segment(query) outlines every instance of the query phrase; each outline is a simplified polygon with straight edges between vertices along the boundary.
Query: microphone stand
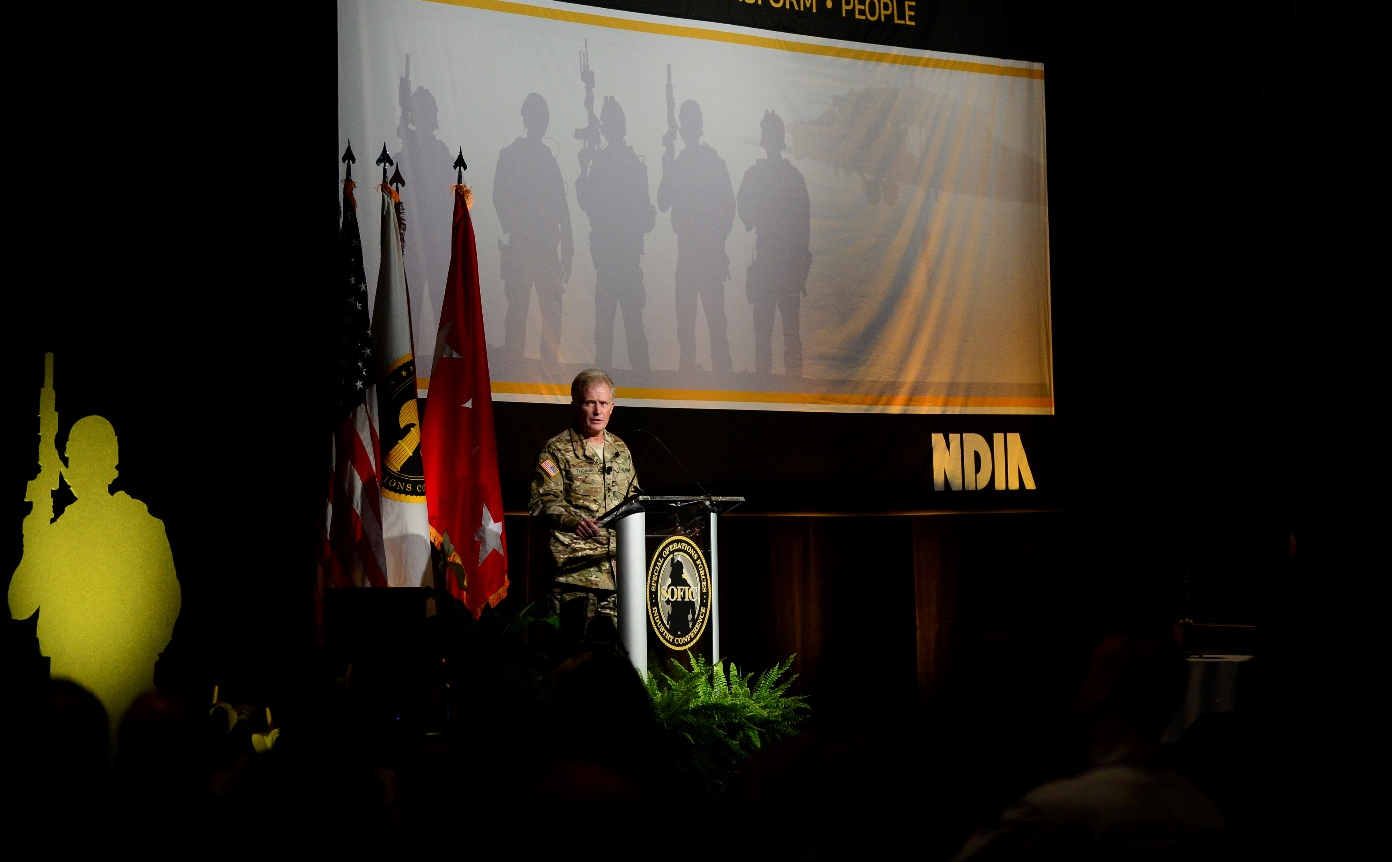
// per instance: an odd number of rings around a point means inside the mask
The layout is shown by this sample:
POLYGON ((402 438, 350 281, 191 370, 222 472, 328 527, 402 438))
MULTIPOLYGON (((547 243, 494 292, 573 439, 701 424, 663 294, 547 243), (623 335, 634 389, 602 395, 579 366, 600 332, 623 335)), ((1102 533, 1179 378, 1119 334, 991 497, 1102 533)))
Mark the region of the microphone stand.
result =
MULTIPOLYGON (((654 434, 647 432, 653 441, 657 442, 683 470, 702 493, 705 499, 698 501, 690 501, 685 505, 691 505, 699 501, 704 511, 708 513, 714 510, 712 495, 708 492, 680 458, 659 438, 654 434)), ((683 524, 681 507, 677 507, 675 513, 677 530, 683 535, 694 537, 699 536, 703 530, 697 521, 698 526, 688 526, 683 524)), ((699 518, 694 514, 692 518, 699 518)), ((641 434, 643 429, 639 429, 641 434)))
MULTIPOLYGON (((711 501, 712 495, 703 487, 699 481, 669 447, 654 434, 648 432, 652 440, 658 443, 686 473, 693 482, 706 498, 705 503, 708 509, 711 507, 711 501)), ((643 433, 642 429, 638 430, 643 433)))
MULTIPOLYGON (((640 503, 632 494, 632 488, 642 464, 645 460, 650 447, 644 449, 643 456, 635 464, 633 473, 625 490, 621 502, 613 508, 606 511, 596 520, 603 527, 607 527, 613 522, 642 508, 640 503)), ((606 465, 606 474, 610 468, 606 465)), ((642 429, 638 429, 641 434, 642 429)))

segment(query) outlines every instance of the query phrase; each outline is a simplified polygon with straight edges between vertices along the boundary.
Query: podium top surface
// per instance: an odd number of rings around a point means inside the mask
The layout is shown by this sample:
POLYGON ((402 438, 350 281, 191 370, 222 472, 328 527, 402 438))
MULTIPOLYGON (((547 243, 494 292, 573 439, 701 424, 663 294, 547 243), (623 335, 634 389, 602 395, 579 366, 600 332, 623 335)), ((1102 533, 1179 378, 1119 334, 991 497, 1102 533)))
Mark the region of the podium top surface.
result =
POLYGON ((638 495, 632 499, 644 502, 652 502, 679 505, 686 505, 707 502, 714 504, 726 503, 736 505, 745 501, 745 497, 729 496, 692 495, 680 496, 638 495))
POLYGON ((612 508, 597 519, 601 526, 606 526, 610 523, 638 511, 653 512, 683 509, 687 507, 701 507, 715 513, 727 512, 746 500, 744 497, 721 496, 681 496, 637 495, 612 508))

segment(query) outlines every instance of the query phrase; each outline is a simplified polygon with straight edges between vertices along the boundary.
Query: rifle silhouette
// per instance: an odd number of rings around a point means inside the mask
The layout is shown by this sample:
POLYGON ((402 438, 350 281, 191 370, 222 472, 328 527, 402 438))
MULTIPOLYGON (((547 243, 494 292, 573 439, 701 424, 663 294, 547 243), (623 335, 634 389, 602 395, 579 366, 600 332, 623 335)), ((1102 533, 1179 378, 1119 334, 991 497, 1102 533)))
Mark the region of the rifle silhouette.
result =
POLYGON ((53 353, 45 353, 44 382, 40 392, 38 417, 39 421, 38 475, 27 484, 25 500, 33 504, 30 516, 39 516, 45 525, 53 520, 53 493, 58 490, 62 466, 56 447, 56 438, 58 427, 58 414, 56 410, 56 394, 53 383, 53 353))
POLYGON ((675 142, 680 134, 675 112, 675 103, 671 70, 671 63, 667 64, 666 97, 668 131, 664 134, 663 141, 665 149, 664 163, 669 162, 675 157, 675 142))
POLYGON ((588 47, 586 38, 580 57, 580 76, 585 88, 584 104, 588 117, 588 126, 575 129, 574 138, 585 143, 578 156, 582 174, 586 174, 595 154, 601 148, 601 138, 600 121, 593 108, 594 100, 595 75, 588 61, 588 47))
POLYGON ((405 70, 403 75, 399 80, 399 104, 401 111, 398 128, 398 137, 404 141, 409 138, 414 122, 412 111, 412 86, 410 72, 410 57, 408 53, 405 58, 405 70))

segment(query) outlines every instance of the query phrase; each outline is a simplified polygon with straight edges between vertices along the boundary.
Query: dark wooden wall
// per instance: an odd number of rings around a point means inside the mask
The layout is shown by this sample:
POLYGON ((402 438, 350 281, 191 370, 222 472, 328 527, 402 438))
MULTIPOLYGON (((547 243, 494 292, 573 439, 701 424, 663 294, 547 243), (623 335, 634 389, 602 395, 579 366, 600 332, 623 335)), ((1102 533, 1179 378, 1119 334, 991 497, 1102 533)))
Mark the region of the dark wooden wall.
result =
MULTIPOLYGON (((770 668, 794 655, 794 693, 812 694, 826 666, 853 672, 867 688, 906 707, 931 702, 957 666, 958 652, 994 634, 1008 633, 1045 638, 1089 621, 1090 615, 1105 607, 1106 592, 1087 588, 1070 569, 1062 539, 1062 516, 1057 513, 947 513, 916 515, 741 515, 738 509, 719 518, 719 569, 722 657, 747 672, 770 668)), ((524 513, 508 515, 506 525, 511 561, 509 596, 521 602, 543 602, 548 587, 546 531, 524 513)))

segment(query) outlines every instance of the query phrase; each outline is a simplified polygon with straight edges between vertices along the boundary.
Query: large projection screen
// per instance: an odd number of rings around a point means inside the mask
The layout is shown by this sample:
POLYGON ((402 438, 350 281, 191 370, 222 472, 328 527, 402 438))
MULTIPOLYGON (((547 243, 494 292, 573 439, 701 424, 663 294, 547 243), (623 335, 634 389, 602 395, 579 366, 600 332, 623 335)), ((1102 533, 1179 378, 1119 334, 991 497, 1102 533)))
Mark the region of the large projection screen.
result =
MULTIPOLYGON (((1053 415, 1043 68, 1037 63, 883 47, 557 3, 411 0, 338 0, 339 145, 351 148, 363 237, 375 239, 380 212, 375 184, 399 170, 406 223, 406 264, 420 389, 426 396, 449 254, 455 159, 468 163, 462 178, 476 196, 472 211, 494 401, 563 403, 575 371, 599 363, 615 374, 626 404, 651 407, 861 413, 1053 415), (697 306, 692 367, 679 367, 676 297, 678 246, 672 212, 657 207, 670 109, 698 106, 704 144, 722 160, 736 196, 762 159, 783 158, 806 186, 808 268, 796 315, 803 356, 800 374, 785 359, 784 309, 777 309, 768 370, 756 367, 755 308, 746 291, 758 233, 735 214, 723 250, 729 265, 722 296, 731 361, 728 372, 713 360, 708 308, 697 306), (558 360, 542 362, 542 325, 536 296, 529 297, 524 342, 503 350, 508 301, 502 284, 503 247, 510 244, 493 199, 500 152, 525 134, 522 108, 543 99, 550 120, 542 137, 558 168, 575 255, 563 291, 558 360), (623 110, 628 144, 643 163, 656 219, 641 241, 642 331, 648 346, 647 369, 630 357, 624 311, 615 313, 611 360, 596 356, 596 271, 591 246, 591 217, 576 200, 587 127, 585 68, 593 75, 593 111, 612 98, 623 110), (770 110, 784 122, 786 148, 777 153, 761 147, 762 120, 770 110)), ((380 249, 368 238, 365 270, 375 275, 380 249)))

